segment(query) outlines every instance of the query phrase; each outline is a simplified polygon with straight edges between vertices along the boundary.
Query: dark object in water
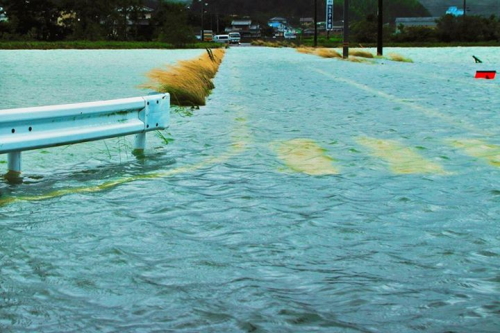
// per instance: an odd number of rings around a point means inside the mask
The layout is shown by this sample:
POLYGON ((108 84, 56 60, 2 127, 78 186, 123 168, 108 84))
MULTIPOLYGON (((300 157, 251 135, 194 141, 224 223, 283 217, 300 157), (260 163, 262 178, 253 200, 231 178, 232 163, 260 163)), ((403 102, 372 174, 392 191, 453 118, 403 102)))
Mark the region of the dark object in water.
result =
POLYGON ((476 64, 477 63, 482 63, 482 61, 480 59, 473 55, 472 57, 474 58, 476 64))
POLYGON ((496 71, 492 70, 485 70, 483 71, 476 71, 476 73, 475 78, 492 79, 494 79, 496 74, 496 71))

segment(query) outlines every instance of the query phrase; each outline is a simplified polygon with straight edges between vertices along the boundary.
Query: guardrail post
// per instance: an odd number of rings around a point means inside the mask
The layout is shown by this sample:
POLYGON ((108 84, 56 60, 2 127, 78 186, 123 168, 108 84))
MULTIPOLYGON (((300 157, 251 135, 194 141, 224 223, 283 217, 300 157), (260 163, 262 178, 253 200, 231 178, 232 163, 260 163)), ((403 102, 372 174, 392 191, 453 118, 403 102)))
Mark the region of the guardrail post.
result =
POLYGON ((10 152, 6 155, 8 155, 8 171, 5 175, 4 177, 9 180, 14 180, 20 178, 21 170, 21 151, 13 151, 15 152, 10 152))
POLYGON ((140 133, 136 134, 135 139, 134 147, 133 152, 134 155, 142 155, 146 146, 146 132, 142 132, 144 133, 140 133))

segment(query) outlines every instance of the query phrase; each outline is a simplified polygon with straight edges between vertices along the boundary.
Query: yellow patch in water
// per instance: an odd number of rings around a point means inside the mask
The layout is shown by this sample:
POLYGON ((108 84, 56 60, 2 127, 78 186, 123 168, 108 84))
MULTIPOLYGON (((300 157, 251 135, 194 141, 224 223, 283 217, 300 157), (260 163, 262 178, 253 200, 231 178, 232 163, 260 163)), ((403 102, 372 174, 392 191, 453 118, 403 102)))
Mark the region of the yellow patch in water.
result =
POLYGON ((281 160, 291 169, 298 172, 310 175, 329 175, 338 174, 340 171, 331 164, 335 160, 325 154, 325 149, 321 147, 314 141, 310 139, 304 139, 300 138, 282 142, 276 142, 272 144, 272 148, 281 160))
POLYGON ((453 146, 461 149, 468 155, 473 157, 480 158, 485 160, 491 165, 496 167, 500 167, 500 146, 498 145, 490 144, 482 140, 476 139, 456 139, 454 140, 449 140, 449 143, 453 146))
POLYGON ((422 174, 427 173, 442 174, 446 173, 441 166, 423 157, 411 148, 407 147, 396 141, 392 140, 384 140, 366 137, 356 139, 358 143, 370 149, 373 155, 382 159, 389 163, 391 171, 397 174, 422 174))

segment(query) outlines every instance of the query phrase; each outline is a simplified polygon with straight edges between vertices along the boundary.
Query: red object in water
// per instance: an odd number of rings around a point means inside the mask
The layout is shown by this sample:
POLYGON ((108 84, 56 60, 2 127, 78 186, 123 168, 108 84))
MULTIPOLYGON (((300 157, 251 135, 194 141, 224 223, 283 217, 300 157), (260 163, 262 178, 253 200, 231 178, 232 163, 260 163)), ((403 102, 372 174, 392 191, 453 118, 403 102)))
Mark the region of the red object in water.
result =
POLYGON ((476 73, 475 78, 492 79, 494 79, 496 74, 496 71, 489 70, 487 71, 476 71, 476 73))

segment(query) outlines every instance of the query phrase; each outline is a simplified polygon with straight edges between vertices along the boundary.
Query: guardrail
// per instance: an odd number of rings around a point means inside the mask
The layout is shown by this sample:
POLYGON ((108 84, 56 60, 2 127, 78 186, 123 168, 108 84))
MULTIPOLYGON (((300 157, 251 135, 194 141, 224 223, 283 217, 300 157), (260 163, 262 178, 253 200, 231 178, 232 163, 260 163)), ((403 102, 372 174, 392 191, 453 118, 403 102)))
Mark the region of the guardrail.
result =
POLYGON ((21 171, 21 152, 23 151, 84 142, 128 135, 136 134, 134 148, 134 152, 140 153, 145 149, 146 141, 146 132, 169 127, 169 118, 170 98, 169 94, 156 94, 143 97, 129 98, 95 102, 0 110, 0 154, 8 153, 8 173, 4 176, 8 179, 19 178, 21 171))

